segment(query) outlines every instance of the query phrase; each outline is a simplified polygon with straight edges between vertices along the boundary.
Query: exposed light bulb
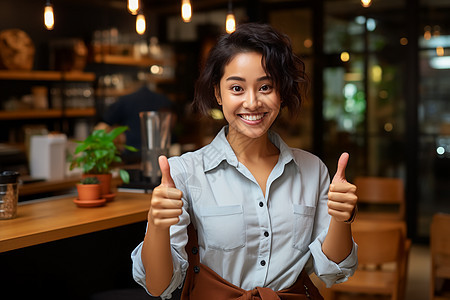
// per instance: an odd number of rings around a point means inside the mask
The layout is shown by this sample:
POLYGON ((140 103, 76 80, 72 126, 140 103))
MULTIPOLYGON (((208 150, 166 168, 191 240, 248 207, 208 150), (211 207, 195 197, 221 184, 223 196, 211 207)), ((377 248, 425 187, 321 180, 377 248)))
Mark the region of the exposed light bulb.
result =
POLYGON ((361 0, 361 3, 363 7, 367 7, 366 8, 371 6, 372 2, 372 0, 361 0))
POLYGON ((146 29, 146 21, 144 15, 141 13, 139 13, 136 18, 136 32, 141 35, 143 35, 145 33, 146 29))
POLYGON ((184 22, 189 22, 191 21, 192 13, 192 9, 191 5, 190 0, 182 0, 181 13, 182 18, 184 22))
POLYGON ((232 1, 230 0, 228 2, 228 12, 227 14, 225 27, 228 34, 230 34, 236 30, 236 25, 235 16, 232 9, 232 1))
POLYGON ((54 16, 53 7, 49 0, 47 2, 44 11, 44 23, 47 30, 52 30, 54 27, 54 16))
POLYGON ((127 3, 127 8, 129 12, 133 15, 134 15, 138 14, 139 8, 139 0, 128 0, 127 3))
POLYGON ((226 21, 226 32, 229 34, 235 31, 236 29, 236 24, 235 17, 232 11, 227 14, 226 21))

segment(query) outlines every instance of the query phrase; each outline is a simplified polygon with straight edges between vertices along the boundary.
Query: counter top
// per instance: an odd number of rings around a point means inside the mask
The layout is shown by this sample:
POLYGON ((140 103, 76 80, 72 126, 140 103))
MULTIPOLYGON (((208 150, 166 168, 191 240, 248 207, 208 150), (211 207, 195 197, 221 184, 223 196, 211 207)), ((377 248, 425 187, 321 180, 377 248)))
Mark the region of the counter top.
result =
POLYGON ((117 227, 146 220, 148 211, 150 204, 151 194, 128 192, 118 192, 114 200, 101 207, 89 208, 83 208, 77 207, 73 201, 77 195, 66 196, 53 199, 52 198, 19 203, 17 210, 17 217, 9 220, 0 220, 0 253, 12 250, 48 242, 70 237, 117 227))

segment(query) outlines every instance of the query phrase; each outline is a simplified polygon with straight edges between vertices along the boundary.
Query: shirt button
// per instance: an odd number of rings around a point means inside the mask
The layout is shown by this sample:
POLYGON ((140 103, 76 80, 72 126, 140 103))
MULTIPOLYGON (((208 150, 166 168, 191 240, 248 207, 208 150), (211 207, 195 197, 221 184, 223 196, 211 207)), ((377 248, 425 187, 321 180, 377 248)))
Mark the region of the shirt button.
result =
POLYGON ((266 230, 266 232, 264 232, 264 236, 267 237, 269 236, 269 234, 266 230))
POLYGON ((193 270, 195 274, 196 273, 199 273, 200 271, 200 267, 198 266, 194 266, 193 270))
POLYGON ((262 207, 263 207, 264 203, 263 205, 263 202, 259 202, 259 206, 262 207))
POLYGON ((265 260, 263 260, 260 262, 261 266, 265 266, 266 263, 265 260))

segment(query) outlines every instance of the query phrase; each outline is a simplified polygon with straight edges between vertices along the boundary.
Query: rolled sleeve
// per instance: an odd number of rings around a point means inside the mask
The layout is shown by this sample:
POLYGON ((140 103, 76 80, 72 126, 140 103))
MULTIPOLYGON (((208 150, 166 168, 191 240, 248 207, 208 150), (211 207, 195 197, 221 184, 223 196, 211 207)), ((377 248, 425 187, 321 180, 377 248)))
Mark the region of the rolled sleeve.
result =
POLYGON ((357 252, 358 245, 353 241, 353 246, 350 254, 342 261, 338 264, 328 259, 328 257, 323 253, 322 248, 322 244, 326 234, 324 231, 313 243, 311 243, 309 247, 314 260, 314 270, 317 276, 325 283, 327 287, 331 287, 333 284, 340 283, 347 281, 349 277, 353 275, 358 265, 357 252))
MULTIPOLYGON (((186 273, 188 266, 188 262, 179 255, 175 249, 171 248, 171 250, 173 261, 173 274, 170 283, 164 292, 160 296, 161 299, 171 299, 173 291, 182 286, 186 273)), ((141 255, 143 241, 131 252, 132 266, 132 273, 134 280, 146 290, 149 295, 153 296, 148 291, 146 287, 145 278, 145 269, 142 262, 141 255)))
POLYGON ((132 251, 131 255, 132 265, 132 274, 135 281, 140 285, 146 289, 145 278, 145 271, 141 258, 141 253, 143 242, 142 242, 132 251))

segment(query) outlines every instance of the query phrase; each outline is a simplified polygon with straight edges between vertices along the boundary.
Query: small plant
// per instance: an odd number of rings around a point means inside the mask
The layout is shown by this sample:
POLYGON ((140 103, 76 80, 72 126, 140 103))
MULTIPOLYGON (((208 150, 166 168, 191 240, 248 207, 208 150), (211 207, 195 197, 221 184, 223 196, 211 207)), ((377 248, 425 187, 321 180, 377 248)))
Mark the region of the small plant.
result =
POLYGON ((100 184, 100 182, 97 177, 85 177, 80 180, 80 183, 85 185, 90 184, 100 184))
MULTIPOLYGON (((130 128, 127 126, 119 126, 108 132, 103 129, 94 131, 84 141, 76 141, 78 145, 75 150, 74 155, 69 156, 69 161, 71 161, 70 170, 74 169, 76 167, 82 168, 84 174, 110 174, 113 163, 120 163, 122 161, 118 147, 114 142, 117 137, 130 128)), ((120 169, 119 174, 124 183, 129 183, 129 175, 126 170, 120 169)), ((130 151, 134 152, 138 151, 135 147, 124 145, 119 145, 130 151)))

